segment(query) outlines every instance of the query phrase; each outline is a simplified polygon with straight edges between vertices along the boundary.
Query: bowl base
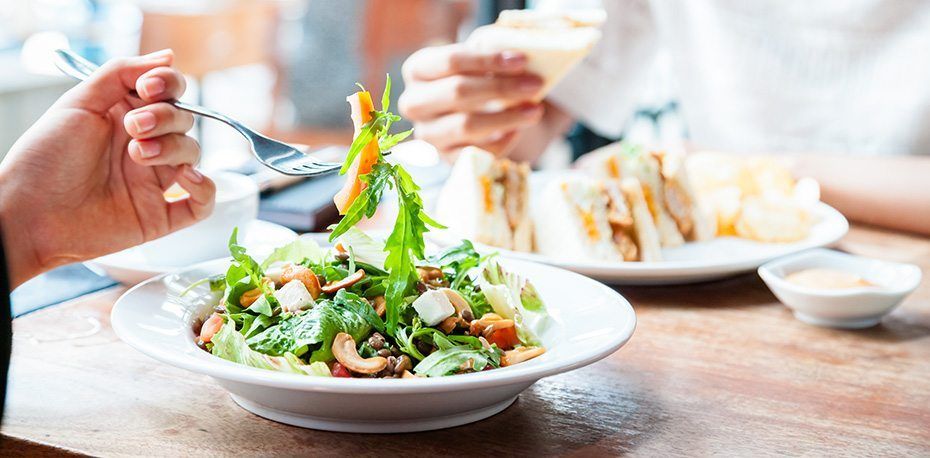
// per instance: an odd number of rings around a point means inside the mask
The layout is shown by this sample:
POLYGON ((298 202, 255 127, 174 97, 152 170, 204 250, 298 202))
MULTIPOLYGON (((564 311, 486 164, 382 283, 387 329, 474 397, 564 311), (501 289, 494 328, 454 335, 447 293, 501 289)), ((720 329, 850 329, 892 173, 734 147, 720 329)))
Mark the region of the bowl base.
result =
POLYGON ((793 312, 794 316, 799 320, 805 323, 817 326, 844 329, 862 329, 872 327, 880 323, 882 316, 859 319, 849 319, 851 320, 821 318, 800 312, 793 312))
POLYGON ((270 420, 299 427, 338 432, 363 433, 401 433, 427 431, 455 427, 485 419, 502 411, 508 407, 516 400, 516 396, 499 403, 486 407, 457 414, 408 420, 387 420, 379 421, 345 420, 328 417, 320 417, 278 410, 261 405, 235 395, 230 394, 231 398, 241 407, 250 412, 270 420))

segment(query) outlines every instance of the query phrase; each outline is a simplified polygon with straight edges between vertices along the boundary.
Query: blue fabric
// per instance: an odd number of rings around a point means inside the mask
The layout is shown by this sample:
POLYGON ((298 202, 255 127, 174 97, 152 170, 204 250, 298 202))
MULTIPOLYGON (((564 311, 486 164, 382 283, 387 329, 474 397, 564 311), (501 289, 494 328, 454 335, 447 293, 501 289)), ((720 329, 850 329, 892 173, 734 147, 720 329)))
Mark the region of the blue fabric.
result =
POLYGON ((108 277, 96 274, 82 264, 72 264, 55 269, 30 280, 20 286, 11 293, 12 313, 14 318, 34 311, 49 306, 116 285, 118 283, 108 277))

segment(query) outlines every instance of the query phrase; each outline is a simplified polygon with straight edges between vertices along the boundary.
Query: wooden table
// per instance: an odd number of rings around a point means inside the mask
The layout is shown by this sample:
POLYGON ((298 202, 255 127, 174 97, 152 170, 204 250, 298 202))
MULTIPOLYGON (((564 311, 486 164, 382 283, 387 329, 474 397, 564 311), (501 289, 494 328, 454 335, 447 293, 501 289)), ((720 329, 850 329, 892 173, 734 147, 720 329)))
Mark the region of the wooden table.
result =
MULTIPOLYGON (((623 287, 619 290, 634 304, 640 322, 631 343, 605 360, 583 369, 539 381, 502 414, 474 424, 436 432, 385 436, 326 433, 277 424, 240 410, 211 379, 155 362, 119 342, 108 326, 108 309, 123 290, 116 289, 31 314, 14 322, 14 352, 7 414, 2 429, 1 455, 74 452, 98 455, 333 455, 408 454, 537 455, 572 454, 580 456, 628 453, 649 456, 688 455, 778 455, 917 456, 930 454, 930 280, 876 328, 860 331, 829 330, 802 324, 779 304, 754 274, 724 281, 681 287, 623 287)), ((930 240, 856 227, 843 241, 841 247, 857 254, 917 263, 930 273, 930 240)))

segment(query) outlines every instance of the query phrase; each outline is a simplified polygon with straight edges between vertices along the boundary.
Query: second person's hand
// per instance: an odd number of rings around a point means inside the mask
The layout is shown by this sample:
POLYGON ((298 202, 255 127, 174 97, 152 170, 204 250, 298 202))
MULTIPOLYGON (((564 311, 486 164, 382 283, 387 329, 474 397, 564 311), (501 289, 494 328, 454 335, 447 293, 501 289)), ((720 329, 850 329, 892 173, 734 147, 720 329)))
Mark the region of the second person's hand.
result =
POLYGON ((504 156, 513 145, 518 130, 538 123, 543 114, 543 107, 531 100, 542 87, 542 79, 526 72, 526 56, 516 52, 483 52, 471 50, 459 44, 421 49, 409 57, 403 66, 405 89, 398 102, 400 113, 414 123, 416 137, 431 143, 444 153, 451 153, 464 146, 474 145, 504 156))

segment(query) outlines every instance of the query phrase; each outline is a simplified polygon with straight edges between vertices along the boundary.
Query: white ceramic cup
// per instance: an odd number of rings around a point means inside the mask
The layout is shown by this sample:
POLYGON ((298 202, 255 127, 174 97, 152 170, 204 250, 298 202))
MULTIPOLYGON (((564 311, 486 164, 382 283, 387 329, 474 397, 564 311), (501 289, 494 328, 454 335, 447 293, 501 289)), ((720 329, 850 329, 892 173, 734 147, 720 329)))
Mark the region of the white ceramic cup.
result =
POLYGON ((216 183, 216 202, 212 214, 204 220, 189 227, 163 237, 146 243, 138 247, 149 264, 161 266, 184 266, 229 255, 227 243, 233 228, 242 227, 257 217, 259 204, 259 189, 255 182, 245 175, 229 172, 214 172, 206 174, 216 183))

